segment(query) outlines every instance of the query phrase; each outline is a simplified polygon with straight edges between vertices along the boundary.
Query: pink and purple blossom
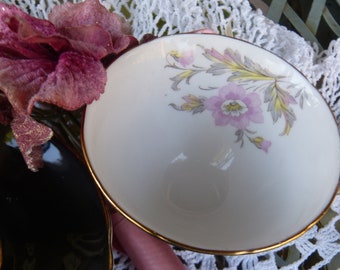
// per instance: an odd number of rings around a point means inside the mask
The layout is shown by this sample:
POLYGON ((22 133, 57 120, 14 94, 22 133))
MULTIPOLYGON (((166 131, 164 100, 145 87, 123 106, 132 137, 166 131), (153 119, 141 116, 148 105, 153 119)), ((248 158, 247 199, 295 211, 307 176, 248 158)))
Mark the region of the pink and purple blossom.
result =
POLYGON ((170 54, 182 67, 186 67, 190 65, 194 62, 194 53, 192 50, 189 50, 181 52, 177 51, 174 51, 170 52, 170 54))
POLYGON ((268 151, 272 144, 271 141, 265 140, 264 138, 260 137, 256 137, 254 138, 249 138, 250 141, 258 148, 262 150, 266 153, 268 153, 268 151))
POLYGON ((231 83, 219 89, 218 95, 208 98, 204 101, 204 105, 205 109, 211 111, 212 115, 215 120, 215 125, 219 126, 223 126, 230 125, 238 129, 243 130, 247 128, 251 122, 256 123, 263 123, 264 120, 261 107, 261 100, 258 94, 253 92, 247 93, 245 89, 241 86, 237 85, 233 83, 231 83))

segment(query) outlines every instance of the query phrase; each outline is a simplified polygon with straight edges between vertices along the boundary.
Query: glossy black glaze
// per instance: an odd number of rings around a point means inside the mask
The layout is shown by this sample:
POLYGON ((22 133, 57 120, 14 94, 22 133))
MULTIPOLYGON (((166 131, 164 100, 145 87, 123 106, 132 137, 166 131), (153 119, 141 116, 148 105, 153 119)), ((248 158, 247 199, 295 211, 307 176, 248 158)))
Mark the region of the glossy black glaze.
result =
POLYGON ((59 269, 91 269, 100 270, 109 268, 109 258, 107 228, 104 212, 97 189, 85 165, 68 149, 56 140, 46 144, 44 148, 44 167, 36 173, 28 171, 14 140, 6 139, 9 129, 0 125, 0 239, 2 243, 3 255, 2 270, 21 269, 48 270, 59 269), (25 268, 31 266, 35 268, 25 268))

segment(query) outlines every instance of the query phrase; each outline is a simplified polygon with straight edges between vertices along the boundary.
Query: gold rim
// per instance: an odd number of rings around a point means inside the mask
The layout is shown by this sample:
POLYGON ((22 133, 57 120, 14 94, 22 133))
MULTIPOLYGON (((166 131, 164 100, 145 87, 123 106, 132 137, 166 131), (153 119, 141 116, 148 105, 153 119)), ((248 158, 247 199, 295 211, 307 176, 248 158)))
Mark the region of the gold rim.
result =
MULTIPOLYGON (((123 210, 115 200, 113 200, 97 177, 91 165, 89 160, 84 142, 83 131, 83 126, 82 124, 81 142, 84 155, 86 163, 93 178, 96 184, 103 195, 109 203, 127 219, 141 229, 147 233, 164 241, 172 245, 196 252, 204 253, 208 254, 225 255, 238 255, 253 254, 268 251, 277 248, 281 247, 298 238, 301 236, 318 223, 330 208, 333 201, 338 193, 338 188, 336 188, 329 202, 325 208, 316 219, 303 229, 287 239, 271 245, 254 249, 242 250, 217 250, 200 248, 188 245, 185 244, 164 236, 154 231, 136 220, 123 210)), ((109 226, 108 235, 111 240, 113 236, 113 232, 111 226, 110 218, 107 217, 109 226)), ((104 206, 107 216, 108 214, 107 206, 104 206)), ((85 118, 85 114, 84 113, 83 123, 85 118)), ((110 250, 112 250, 111 244, 110 246, 110 250)))
MULTIPOLYGON (((238 255, 253 254, 267 251, 281 247, 295 240, 304 234, 321 220, 330 208, 337 194, 340 194, 340 181, 332 196, 329 202, 323 211, 308 225, 303 229, 294 234, 290 237, 277 243, 270 245, 253 249, 239 250, 219 250, 199 248, 185 244, 164 236, 156 232, 150 228, 137 221, 121 208, 117 202, 112 198, 101 183, 93 169, 88 157, 84 141, 84 124, 86 112, 86 108, 83 116, 81 128, 81 145, 86 164, 96 184, 108 202, 127 219, 145 232, 170 244, 176 246, 196 252, 219 255, 238 255)), ((238 39, 234 37, 228 37, 224 37, 237 40, 251 45, 260 48, 265 51, 269 52, 282 60, 292 67, 305 78, 306 78, 301 72, 283 58, 255 44, 250 43, 250 42, 238 39)), ((325 102, 337 126, 338 122, 333 111, 320 90, 313 86, 313 87, 325 102)), ((109 233, 110 239, 113 235, 112 228, 110 228, 109 233)), ((189 33, 192 35, 205 35, 203 34, 189 33)), ((217 34, 207 34, 210 35, 222 36, 217 34)), ((338 134, 340 135, 339 131, 338 129, 338 134)))
MULTIPOLYGON (((82 142, 82 148, 84 152, 86 162, 95 182, 109 203, 126 218, 131 222, 141 229, 147 233, 164 241, 172 245, 196 252, 219 255, 238 255, 253 254, 267 251, 284 246, 290 242, 295 240, 301 236, 318 223, 330 208, 338 192, 338 187, 335 191, 330 201, 326 207, 317 218, 302 230, 298 232, 292 236, 280 242, 267 246, 254 249, 244 250, 218 250, 199 248, 181 243, 170 238, 164 236, 143 225, 143 224, 137 221, 122 209, 110 196, 97 177, 89 161, 85 147, 82 142)), ((113 233, 111 227, 109 230, 110 239, 113 233)))

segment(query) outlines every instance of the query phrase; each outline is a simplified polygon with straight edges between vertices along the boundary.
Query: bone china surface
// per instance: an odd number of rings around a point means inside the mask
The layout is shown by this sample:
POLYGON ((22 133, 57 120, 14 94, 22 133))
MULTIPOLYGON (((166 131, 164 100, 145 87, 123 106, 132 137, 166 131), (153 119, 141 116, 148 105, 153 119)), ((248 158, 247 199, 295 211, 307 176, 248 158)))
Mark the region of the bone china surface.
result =
POLYGON ((281 245, 297 237, 319 220, 334 196, 338 181, 340 159, 338 130, 332 113, 321 96, 300 73, 286 62, 269 52, 243 41, 216 35, 184 34, 160 38, 133 49, 116 60, 107 70, 108 80, 105 92, 98 100, 87 107, 83 125, 83 149, 96 182, 112 204, 128 218, 143 229, 167 241, 194 250, 212 253, 235 254, 261 251, 281 245))

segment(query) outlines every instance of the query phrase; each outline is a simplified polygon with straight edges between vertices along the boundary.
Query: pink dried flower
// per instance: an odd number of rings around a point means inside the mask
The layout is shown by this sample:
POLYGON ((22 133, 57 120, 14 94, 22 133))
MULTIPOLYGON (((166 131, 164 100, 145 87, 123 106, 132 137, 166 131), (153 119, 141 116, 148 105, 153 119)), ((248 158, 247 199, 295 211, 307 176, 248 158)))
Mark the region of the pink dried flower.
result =
POLYGON ((44 20, 32 17, 13 5, 0 4, 0 124, 6 124, 10 123, 19 147, 29 168, 35 172, 40 166, 42 157, 41 145, 50 139, 53 133, 50 129, 36 122, 30 115, 36 102, 44 102, 56 105, 67 110, 75 110, 99 98, 100 94, 103 93, 106 82, 106 71, 101 61, 110 56, 115 56, 138 44, 137 40, 131 35, 129 26, 123 19, 107 10, 96 0, 86 0, 85 2, 77 4, 66 3, 55 7, 49 15, 49 20, 44 20), (27 132, 30 130, 39 130, 44 132, 27 132))

